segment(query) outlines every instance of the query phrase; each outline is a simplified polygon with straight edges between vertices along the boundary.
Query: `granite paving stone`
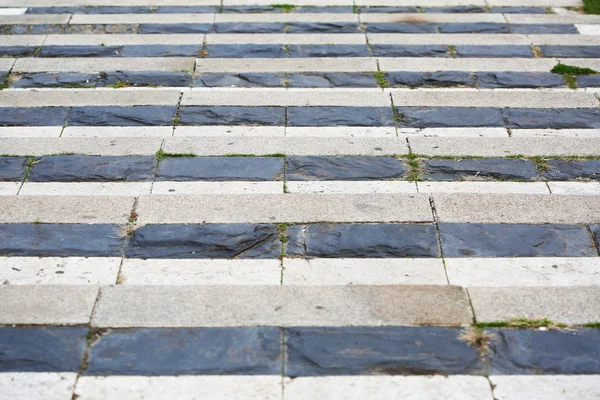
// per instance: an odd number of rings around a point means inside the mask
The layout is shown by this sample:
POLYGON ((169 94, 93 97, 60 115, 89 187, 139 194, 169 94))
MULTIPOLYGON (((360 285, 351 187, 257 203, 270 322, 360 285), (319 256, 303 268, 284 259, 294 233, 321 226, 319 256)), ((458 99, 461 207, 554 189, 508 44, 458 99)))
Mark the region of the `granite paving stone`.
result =
POLYGON ((84 327, 32 327, 28 328, 6 327, 0 327, 0 372, 78 372, 87 344, 86 339, 88 328, 84 327))
POLYGON ((482 7, 467 5, 469 6, 463 6, 441 7, 419 7, 426 13, 484 13, 488 12, 486 8, 482 7))
POLYGON ((285 74, 281 73, 203 73, 195 77, 194 84, 195 87, 284 87, 285 74))
POLYGON ((358 72, 354 73, 350 72, 346 73, 289 73, 285 76, 289 87, 377 87, 377 83, 372 73, 364 73, 358 72))
POLYGON ((200 42, 199 44, 187 45, 131 45, 123 46, 122 56, 125 57, 196 57, 202 54, 203 45, 200 42))
POLYGON ((291 256, 334 258, 386 258, 409 257, 438 257, 439 253, 435 225, 383 224, 313 224, 311 225, 295 225, 288 227, 286 233, 289 237, 286 247, 286 253, 291 256))
POLYGON ((320 106, 316 107, 288 107, 287 112, 288 126, 391 126, 395 125, 393 112, 390 107, 347 107, 325 106, 320 106))
POLYGON ((399 22, 397 23, 368 23, 366 29, 368 33, 437 33, 436 29, 436 25, 431 23, 405 23, 399 22))
POLYGON ((391 7, 379 6, 361 6, 357 8, 359 13, 418 13, 420 8, 414 7, 395 7, 389 6, 391 7))
POLYGON ((275 157, 176 157, 163 159, 159 166, 156 177, 158 181, 234 181, 238 180, 245 181, 270 181, 283 179, 283 173, 284 159, 275 157))
POLYGON ((499 158, 490 158, 486 159, 470 159, 454 160, 434 159, 422 161, 425 169, 425 178, 433 180, 456 180, 467 179, 488 178, 500 180, 530 180, 537 177, 538 172, 533 162, 528 160, 499 158))
POLYGON ((553 57, 576 58, 600 58, 600 46, 575 46, 553 45, 549 45, 545 46, 539 46, 541 50, 545 57, 553 57))
POLYGON ((522 45, 497 45, 493 46, 475 45, 456 45, 456 53, 457 57, 471 57, 494 58, 505 58, 528 57, 535 57, 531 47, 522 45))
POLYGON ((12 157, 0 156, 0 182, 18 182, 22 181, 25 177, 27 171, 28 165, 28 157, 12 157))
POLYGON ((175 13, 173 14, 186 13, 214 13, 219 12, 219 7, 213 6, 160 6, 151 8, 155 8, 154 13, 157 14, 170 14, 175 13))
POLYGON ((149 181, 153 180, 157 163, 155 157, 143 156, 126 156, 122 157, 112 156, 88 156, 68 155, 66 156, 50 156, 38 158, 27 179, 32 182, 90 182, 149 181))
POLYGON ((369 48, 365 45, 337 45, 333 44, 331 45, 295 45, 289 46, 289 57, 295 58, 310 57, 370 57, 369 48))
POLYGON ((88 45, 86 46, 43 46, 41 51, 38 56, 41 57, 123 57, 124 46, 98 46, 88 45))
POLYGON ((404 86, 415 87, 419 87, 423 86, 430 87, 442 87, 473 86, 476 84, 472 74, 468 72, 458 71, 448 71, 426 72, 395 71, 393 72, 387 72, 385 76, 391 87, 400 87, 404 86))
POLYGON ((281 330, 274 327, 248 327, 240 328, 135 329, 113 330, 93 343, 89 351, 89 357, 86 375, 221 375, 280 375, 282 366, 281 330))
POLYGON ((444 45, 370 45, 371 49, 374 56, 385 57, 444 57, 449 58, 450 56, 448 46, 444 45))
POLYGON ((34 56, 36 51, 39 48, 32 46, 0 46, 0 57, 29 57, 34 56))
POLYGON ((402 178, 406 175, 407 168, 404 162, 392 157, 362 157, 358 156, 352 157, 348 156, 342 157, 312 156, 292 156, 286 158, 286 163, 285 168, 287 181, 298 181, 305 180, 312 181, 333 180, 337 181, 344 180, 350 180, 354 181, 359 180, 402 178))
POLYGON ((126 257, 133 258, 274 258, 280 254, 281 244, 276 226, 268 224, 241 224, 207 224, 185 225, 181 224, 159 225, 145 225, 135 230, 125 250, 126 257))
POLYGON ((447 257, 587 257, 597 256, 597 252, 585 226, 549 224, 542 225, 526 224, 487 224, 439 223, 439 229, 443 253, 447 257))
POLYGON ((523 329, 512 330, 508 329, 492 329, 488 331, 495 336, 490 342, 490 356, 489 375, 540 375, 545 374, 556 375, 565 374, 572 375, 600 373, 600 329, 579 328, 574 330, 552 330, 546 331, 523 329))
POLYGON ((484 22, 478 22, 476 23, 438 23, 437 28, 439 29, 439 33, 476 33, 480 34, 497 33, 509 33, 511 32, 510 28, 508 24, 484 22))
POLYGON ((285 32, 290 33, 360 33, 360 31, 357 23, 333 22, 325 23, 327 22, 289 22, 285 24, 285 32))
POLYGON ((499 109, 491 108, 469 108, 447 107, 396 107, 397 121, 398 127, 430 128, 429 127, 503 127, 504 121, 499 109))
POLYGON ((596 246, 600 249, 600 224, 592 224, 594 225, 590 225, 590 231, 591 231, 595 241, 596 246))
POLYGON ((77 256, 84 257, 120 256, 125 239, 119 235, 122 230, 122 226, 109 224, 0 224, 0 254, 4 256, 20 256, 61 257, 77 256))
POLYGON ((206 57, 225 58, 278 58, 285 57, 286 53, 283 44, 279 45, 269 44, 223 44, 215 45, 207 44, 205 47, 206 57))
POLYGON ((577 86, 581 88, 594 87, 600 87, 600 75, 591 75, 587 76, 578 76, 576 79, 577 86))
POLYGON ((172 125, 176 113, 177 107, 173 106, 134 106, 130 107, 110 106, 87 106, 83 107, 73 107, 68 119, 68 126, 165 126, 172 125))
POLYGON ((513 33, 524 34, 579 34, 577 28, 572 24, 511 24, 511 28, 513 33))
POLYGON ((519 14, 546 14, 547 12, 546 8, 540 7, 508 6, 503 7, 492 7, 490 12, 493 13, 519 14))
POLYGON ((532 109, 521 108, 517 109, 503 109, 502 113, 506 119, 508 128, 525 129, 545 129, 550 127, 554 129, 567 129, 580 128, 585 129, 596 128, 600 128, 600 110, 596 109, 562 109, 558 108, 552 109, 532 109))
POLYGON ((13 107, 0 107, 0 126, 64 126, 70 110, 68 107, 39 107, 35 108, 13 107))
POLYGON ((497 71, 499 72, 477 72, 476 74, 479 87, 486 88, 528 88, 551 87, 565 87, 566 83, 561 75, 549 73, 531 72, 497 71))
POLYGON ((239 22, 231 23, 225 22, 221 22, 214 25, 214 33, 248 33, 252 34, 263 33, 284 33, 284 31, 286 24, 282 23, 249 23, 239 22))
POLYGON ((97 86, 110 86, 115 85, 121 82, 129 83, 133 86, 154 86, 177 87, 185 87, 189 86, 192 78, 191 74, 186 72, 136 71, 106 71, 97 75, 98 81, 97 86))
POLYGON ((252 126, 263 125, 269 125, 280 126, 285 124, 285 109, 282 107, 246 107, 224 106, 207 107, 199 106, 185 106, 181 108, 180 121, 181 125, 248 125, 252 126))
MULTIPOLYGON (((138 34, 175 34, 177 33, 182 34, 205 33, 209 33, 211 30, 211 24, 195 23, 181 23, 179 24, 173 23, 169 24, 140 24, 138 34)), ((168 20, 168 15, 164 17, 168 20)))
POLYGON ((548 169, 542 173, 544 178, 553 181, 562 181, 578 179, 600 180, 600 160, 594 160, 568 161, 556 159, 557 160, 549 160, 546 162, 548 169))
POLYGON ((98 79, 96 74, 79 73, 71 72, 67 72, 63 73, 40 73, 26 74, 11 83, 11 87, 18 88, 51 87, 95 87, 98 79))
POLYGON ((422 327, 371 327, 323 328, 319 327, 301 328, 286 328, 285 333, 285 342, 287 349, 287 358, 285 368, 286 375, 293 376, 352 375, 426 375, 479 374, 483 372, 483 362, 476 349, 463 341, 459 340, 462 331, 458 328, 420 326, 422 327))

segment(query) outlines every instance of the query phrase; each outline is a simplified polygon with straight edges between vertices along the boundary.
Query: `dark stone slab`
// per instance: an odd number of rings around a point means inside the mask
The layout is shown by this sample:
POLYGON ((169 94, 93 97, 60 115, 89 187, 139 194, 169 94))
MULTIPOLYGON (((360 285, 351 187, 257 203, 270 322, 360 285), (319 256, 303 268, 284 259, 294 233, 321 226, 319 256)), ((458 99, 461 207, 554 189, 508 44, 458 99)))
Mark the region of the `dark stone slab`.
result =
POLYGON ((88 45, 86 46, 44 46, 38 56, 39 57, 44 57, 48 58, 53 57, 123 57, 123 46, 92 46, 88 45))
POLYGON ((422 72, 402 71, 394 71, 392 72, 386 72, 385 77, 391 87, 407 86, 412 87, 419 87, 424 86, 424 77, 422 72))
POLYGON ((87 345, 86 338, 89 328, 79 327, 42 327, 28 328, 0 327, 0 372, 78 372, 87 345))
POLYGON ((562 46, 556 45, 550 46, 540 46, 541 50, 545 57, 557 57, 580 58, 600 58, 600 46, 562 46))
POLYGON ((167 158, 161 162, 157 174, 157 180, 162 181, 234 181, 238 180, 249 181, 268 181, 281 180, 283 177, 283 168, 284 162, 283 158, 271 157, 178 157, 174 158, 167 158))
POLYGON ((546 14, 547 10, 542 7, 493 7, 491 9, 491 13, 496 13, 517 14, 546 14))
POLYGON ((139 32, 139 24, 76 24, 74 25, 66 25, 58 26, 58 32, 66 34, 100 34, 104 33, 113 34, 135 34, 139 32))
POLYGON ((368 48, 366 45, 294 45, 289 47, 289 57, 295 58, 306 57, 368 57, 370 56, 368 48))
POLYGON ((540 24, 511 24, 512 31, 513 33, 528 34, 580 34, 576 28, 573 24, 546 24, 548 25, 540 24))
MULTIPOLYGON (((177 24, 139 24, 139 34, 174 34, 178 33, 183 34, 187 33, 191 34, 196 33, 209 33, 211 30, 211 24, 193 23, 183 23, 177 24)), ((197 44, 202 45, 202 42, 197 44)), ((165 18, 169 18, 166 15, 165 18)))
POLYGON ((20 77, 19 79, 12 82, 11 87, 19 88, 52 87, 96 87, 97 76, 93 74, 66 72, 64 73, 38 73, 26 74, 20 77))
POLYGON ((98 75, 98 86, 110 86, 115 85, 119 82, 127 82, 135 86, 154 86, 181 87, 190 86, 192 75, 187 72, 177 72, 145 71, 114 71, 110 72, 103 72, 98 75))
POLYGON ((510 33, 510 28, 508 24, 501 23, 479 22, 474 23, 438 23, 437 25, 440 33, 484 33, 488 34, 503 33, 510 33))
POLYGON ((395 125, 393 112, 390 107, 348 107, 322 106, 320 107, 289 107, 287 110, 287 126, 391 126, 395 125))
POLYGON ((366 25, 368 33, 437 33, 436 29, 436 25, 432 23, 409 23, 399 22, 397 23, 370 23, 366 25))
POLYGON ((20 157, 0 156, 0 181, 11 181, 18 182, 22 181, 25 177, 28 166, 28 157, 20 157))
POLYGON ((118 225, 102 224, 0 224, 0 254, 6 256, 15 256, 66 257, 72 256, 85 257, 120 257, 124 240, 118 235, 122 228, 118 225))
POLYGON ((484 7, 470 6, 457 6, 453 7, 441 7, 421 8, 426 13, 485 13, 488 11, 484 7))
POLYGON ((286 328, 287 358, 285 371, 287 376, 353 375, 424 375, 483 374, 483 362, 475 348, 458 339, 461 334, 461 328, 453 328, 423 326, 421 327, 328 327, 286 328))
POLYGON ((395 71, 393 72, 387 72, 385 75, 391 87, 399 87, 403 86, 414 87, 448 87, 467 86, 472 87, 476 84, 472 74, 468 72, 458 71, 419 72, 401 71, 395 71))
POLYGON ((86 7, 78 8, 72 11, 75 14, 129 14, 148 13, 152 13, 151 7, 137 6, 88 6, 86 7))
POLYGON ((416 7, 396 7, 374 6, 366 6, 364 7, 359 7, 358 9, 359 13, 418 13, 420 10, 416 7))
POLYGON ((26 14, 71 14, 82 9, 75 7, 29 7, 25 13, 26 14))
POLYGON ((423 164, 426 170, 425 177, 432 180, 460 180, 466 178, 490 178, 498 180, 531 180, 538 176, 538 172, 533 162, 528 160, 499 158, 489 158, 487 159, 475 159, 447 160, 439 159, 423 160, 423 164))
POLYGON ((39 47, 29 46, 0 46, 0 57, 29 57, 34 56, 36 51, 39 47))
POLYGON ((281 244, 276 226, 267 224, 250 224, 240 223, 240 224, 160 225, 145 225, 135 230, 126 248, 125 255, 130 258, 196 258, 201 259, 222 258, 275 258, 280 254, 281 244))
POLYGON ((311 225, 295 225, 288 227, 287 232, 289 239, 286 245, 286 254, 293 256, 331 258, 367 258, 440 257, 435 225, 399 224, 313 224, 311 225))
POLYGON ((202 106, 186 106, 181 108, 180 121, 181 125, 276 125, 285 125, 285 109, 282 107, 247 107, 225 106, 206 107, 202 106))
POLYGON ((397 119, 399 127, 413 127, 417 128, 434 127, 504 127, 504 121, 499 109, 491 108, 469 108, 447 107, 397 107, 397 119))
POLYGON ((73 107, 68 121, 68 125, 73 126, 168 126, 173 124, 172 120, 175 115, 177 107, 173 106, 134 106, 130 107, 112 106, 87 106, 83 107, 73 107))
POLYGON ((545 129, 550 127, 554 129, 583 128, 600 128, 600 110, 596 109, 503 109, 502 112, 507 120, 507 127, 512 128, 535 129, 545 129))
POLYGON ((450 57, 448 50, 448 46, 444 45, 370 45, 374 56, 391 57, 450 57))
POLYGON ((600 87, 600 75, 591 75, 587 76, 580 76, 576 78, 577 86, 581 88, 594 87, 600 87))
POLYGON ((131 45, 123 46, 123 57, 200 57, 203 53, 203 44, 200 43, 196 45, 131 45))
POLYGON ((286 24, 282 23, 242 23, 244 22, 236 23, 215 23, 214 28, 215 33, 284 33, 286 24))
POLYGON ((344 157, 320 156, 290 156, 286 158, 286 180, 291 181, 299 181, 346 180, 363 180, 380 179, 401 178, 406 175, 407 169, 404 162, 392 157, 342 156, 344 157))
POLYGON ((522 57, 535 57, 530 46, 522 45, 500 45, 488 46, 466 45, 456 46, 456 53, 457 57, 486 57, 499 58, 522 57))
POLYGON ((285 30, 288 33, 363 33, 359 29, 358 23, 346 22, 305 22, 290 22, 285 24, 286 25, 285 30))
POLYGON ((583 179, 600 180, 600 160, 587 160, 575 161, 553 160, 547 160, 548 170, 543 172, 544 178, 554 181, 563 181, 577 179, 583 179))
POLYGON ((281 330, 276 327, 245 327, 243 328, 185 328, 121 329, 112 330, 93 344, 89 352, 89 365, 85 375, 159 375, 163 376, 182 375, 280 375, 282 370, 281 330))
POLYGON ((8 75, 8 72, 6 71, 0 71, 0 85, 2 85, 3 84, 5 80, 8 75))
POLYGON ((222 7, 222 13, 263 13, 267 12, 272 13, 283 13, 285 9, 269 6, 252 5, 250 6, 226 6, 222 7))
POLYGON ((372 73, 363 73, 359 72, 337 73, 334 72, 330 73, 287 73, 288 87, 376 87, 378 86, 372 73))
POLYGON ((155 158, 150 156, 89 156, 70 155, 66 156, 48 156, 38 158, 27 180, 34 182, 103 182, 132 181, 149 181, 153 180, 157 163, 155 158))
POLYGON ((194 86, 199 87, 284 87, 285 75, 284 73, 203 73, 195 77, 194 86))
POLYGON ((293 13, 353 13, 353 7, 333 6, 320 7, 315 6, 304 6, 293 9, 293 13))
POLYGON ((596 374, 600 373, 600 329, 579 328, 575 330, 554 330, 544 331, 520 329, 521 330, 496 329, 488 330, 497 337, 490 341, 489 368, 489 374, 513 375, 561 375, 596 374))
POLYGON ((223 58, 275 58, 286 57, 286 53, 283 45, 275 44, 225 44, 213 45, 207 44, 205 50, 208 57, 223 58))
POLYGON ((160 6, 153 12, 156 14, 161 14, 184 13, 182 14, 189 13, 215 13, 219 12, 219 7, 207 6, 160 6))
POLYGON ((565 87, 566 85, 562 75, 550 73, 532 72, 501 72, 479 72, 476 74, 479 87, 485 88, 527 88, 550 87, 565 87))
POLYGON ((439 223, 439 228, 444 256, 449 257, 591 257, 598 256, 585 226, 548 224, 543 225, 525 224, 483 224, 439 223))
POLYGON ((9 107, 0 107, 0 126, 63 126, 64 124, 70 109, 69 107, 41 107, 31 108, 9 107))

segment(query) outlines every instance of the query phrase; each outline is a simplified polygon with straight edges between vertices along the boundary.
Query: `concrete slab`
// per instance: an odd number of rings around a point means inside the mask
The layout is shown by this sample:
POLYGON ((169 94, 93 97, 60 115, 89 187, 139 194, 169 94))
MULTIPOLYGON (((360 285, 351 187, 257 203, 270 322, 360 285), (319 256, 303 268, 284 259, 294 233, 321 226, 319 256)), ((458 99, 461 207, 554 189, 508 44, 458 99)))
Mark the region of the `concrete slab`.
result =
POLYGON ((543 136, 570 137, 587 137, 596 138, 600 137, 600 129, 511 129, 511 137, 516 138, 523 138, 543 136))
POLYGON ((172 136, 173 128, 169 126, 154 126, 132 127, 96 127, 72 126, 64 128, 61 137, 97 137, 101 138, 114 137, 118 138, 127 137, 158 137, 162 138, 172 136))
POLYGON ((389 58, 381 57, 377 59, 381 71, 428 71, 432 72, 439 71, 468 71, 472 72, 483 71, 515 71, 546 72, 550 70, 557 64, 557 60, 549 59, 504 58, 406 58, 389 58))
MULTIPOLYGON (((325 138, 330 137, 396 137, 396 129, 393 127, 341 127, 285 127, 285 137, 321 137, 325 138)), ((416 133, 417 129, 406 129, 401 132, 406 135, 416 133)))
MULTIPOLYGON (((367 36, 371 45, 421 45, 425 44, 434 45, 450 45, 515 45, 530 44, 531 40, 526 35, 518 34, 459 34, 416 34, 394 33, 368 33, 367 36)), ((487 15, 485 14, 435 14, 436 18, 439 16, 461 16, 487 15)), ((398 18, 398 15, 408 15, 406 14, 382 14, 389 18, 398 18)), ((361 20, 366 17, 376 15, 374 14, 362 14, 361 20)), ((487 14, 488 17, 494 16, 498 16, 501 14, 487 14)))
POLYGON ((223 58, 202 58, 196 60, 196 73, 205 72, 312 72, 356 72, 377 71, 377 63, 375 59, 371 58, 341 58, 315 58, 305 59, 301 58, 291 59, 282 58, 272 59, 249 58, 245 59, 223 58))
POLYGON ((600 377, 597 375, 571 375, 527 376, 523 375, 519 376, 510 375, 506 376, 498 375, 493 375, 488 378, 493 386, 495 398, 503 400, 576 400, 584 398, 589 398, 600 397, 600 390, 596 383, 600 377))
POLYGON ((144 90, 144 91, 124 89, 103 90, 75 89, 59 89, 42 91, 26 89, 16 90, 4 90, 0 92, 0 104, 9 107, 37 107, 60 106, 122 106, 145 105, 177 105, 181 94, 180 90, 144 90))
POLYGON ((500 194, 504 193, 523 194, 551 194, 545 182, 540 182, 430 182, 423 181, 416 182, 419 193, 495 193, 500 194))
POLYGON ((212 24, 214 20, 214 14, 191 14, 169 14, 167 19, 163 14, 74 14, 69 21, 69 25, 82 24, 143 24, 147 23, 154 24, 166 24, 199 23, 212 24))
MULTIPOLYGON (((62 34, 50 35, 46 35, 45 46, 98 46, 143 45, 153 44, 172 45, 196 44, 204 42, 205 34, 124 34, 115 35, 99 34, 70 34, 66 35, 62 34)), ((164 19, 164 14, 153 15, 160 16, 164 19)), ((139 14, 143 16, 148 14, 139 14)), ((93 15, 85 15, 89 17, 93 15)), ((115 13, 110 16, 115 16, 115 13)))
POLYGON ((0 127, 0 138, 6 138, 41 137, 59 137, 63 128, 58 126, 54 126, 50 127, 0 127))
POLYGON ((10 196, 17 195, 19 190, 21 186, 21 182, 0 182, 0 195, 5 196, 10 196))
POLYGON ((52 154, 104 155, 109 156, 144 155, 154 155, 159 150, 162 143, 162 138, 156 137, 127 137, 107 138, 101 137, 88 138, 84 137, 38 138, 12 138, 0 138, 0 147, 6 154, 40 156, 52 154))
POLYGON ((16 61, 12 72, 19 73, 52 72, 86 72, 88 73, 119 70, 124 71, 189 71, 194 69, 195 62, 195 58, 175 57, 160 58, 152 57, 150 58, 121 58, 117 59, 113 58, 21 58, 16 61))
POLYGON ((12 372, 8 373, 0 373, 0 390, 7 398, 15 400, 43 399, 52 400, 67 400, 71 399, 77 377, 77 373, 61 372, 12 372))
POLYGON ((71 18, 71 14, 28 14, 26 15, 22 14, 20 15, 0 15, 0 24, 5 25, 35 25, 58 24, 64 24, 68 23, 70 18, 71 18))
POLYGON ((361 33, 353 34, 336 33, 332 34, 321 34, 317 33, 307 34, 299 34, 283 33, 279 34, 258 33, 254 34, 207 34, 205 40, 207 44, 286 44, 291 45, 314 44, 366 44, 366 39, 365 35, 361 33))
POLYGON ((283 126, 208 126, 177 126, 174 131, 173 136, 196 137, 284 137, 286 128, 283 126))
POLYGON ((308 181, 288 181, 286 184, 288 193, 338 193, 342 194, 363 193, 403 193, 408 194, 413 193, 417 193, 417 188, 415 182, 399 181, 308 181))
POLYGON ((129 196, 149 195, 152 187, 152 182, 25 182, 20 190, 19 195, 54 196, 129 196))
POLYGON ((283 193, 283 182, 246 182, 242 181, 232 182, 173 182, 165 181, 163 182, 154 182, 152 189, 152 195, 189 195, 212 194, 272 194, 283 193))
POLYGON ((600 195, 600 182, 548 182, 548 185, 553 194, 562 195, 560 194, 575 195, 600 195))

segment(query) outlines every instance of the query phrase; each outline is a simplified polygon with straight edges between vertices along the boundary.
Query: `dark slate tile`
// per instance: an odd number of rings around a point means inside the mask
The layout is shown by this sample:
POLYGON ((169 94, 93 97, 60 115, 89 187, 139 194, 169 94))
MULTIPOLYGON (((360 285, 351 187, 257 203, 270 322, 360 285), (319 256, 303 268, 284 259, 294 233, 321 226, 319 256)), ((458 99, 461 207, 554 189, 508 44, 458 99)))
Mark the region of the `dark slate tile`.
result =
POLYGON ((469 108, 447 107, 396 107, 397 113, 397 122, 399 127, 413 127, 417 128, 436 127, 504 127, 504 121, 499 109, 491 108, 469 108))
POLYGON ((398 22, 396 23, 370 23, 366 24, 368 33, 437 33, 436 29, 436 25, 432 23, 422 23, 398 22))
POLYGON ((224 6, 222 9, 222 13, 267 13, 265 12, 274 13, 283 13, 285 9, 276 7, 268 6, 252 5, 250 6, 224 6))
POLYGON ((26 74, 20 77, 19 79, 12 82, 11 87, 19 88, 52 87, 96 87, 97 76, 94 74, 67 72, 61 73, 36 73, 26 74))
POLYGON ((289 107, 287 110, 287 126, 391 126, 395 125, 393 112, 391 107, 349 107, 321 106, 319 107, 289 107))
POLYGON ((8 72, 6 71, 0 71, 0 85, 2 85, 8 75, 8 72))
POLYGON ((596 109, 503 109, 502 112, 507 120, 507 127, 516 129, 520 128, 525 129, 545 129, 549 127, 556 129, 583 128, 600 128, 600 110, 596 109))
POLYGON ((311 225, 294 225, 287 228, 288 241, 286 245, 286 254, 292 256, 330 258, 363 258, 440 257, 435 225, 399 224, 313 224, 311 225))
POLYGON ((199 259, 248 258, 275 258, 280 254, 281 244, 278 231, 276 225, 262 224, 250 224, 240 223, 240 224, 162 225, 145 225, 135 230, 125 250, 126 257, 133 258, 195 258, 199 259))
POLYGON ((472 74, 468 72, 458 71, 439 71, 437 72, 427 72, 423 73, 423 86, 444 87, 469 86, 475 86, 475 81, 472 74))
POLYGON ((89 331, 87 327, 34 327, 28 328, 0 327, 0 372, 78 372, 87 344, 86 337, 89 331))
POLYGON ((366 6, 364 7, 359 7, 358 9, 359 13, 418 13, 420 10, 416 7, 396 7, 374 6, 366 6))
POLYGON ((374 56, 391 57, 450 57, 448 50, 448 46, 444 45, 370 45, 374 56))
POLYGON ((0 57, 29 57, 34 56, 38 47, 30 46, 0 46, 0 57))
POLYGON ((197 87, 285 87, 285 73, 203 73, 195 77, 194 86, 197 87))
POLYGON ((439 228, 444 256, 449 257, 588 257, 598 256, 585 226, 548 224, 543 225, 523 224, 485 224, 439 223, 439 228))
POLYGON ((544 374, 553 375, 561 375, 596 374, 600 373, 600 329, 579 328, 575 330, 553 330, 545 331, 521 329, 517 330, 501 329, 492 329, 488 331, 497 337, 490 341, 490 352, 488 356, 490 360, 489 375, 540 375, 544 374))
POLYGON ((542 7, 493 7, 491 9, 491 13, 496 13, 517 14, 546 14, 547 10, 542 7))
POLYGON ((12 181, 19 182, 24 180, 28 166, 28 157, 20 157, 0 156, 0 181, 12 181))
POLYGON ((89 365, 85 375, 159 375, 163 376, 182 375, 280 375, 282 370, 281 351, 281 329, 274 327, 246 327, 242 328, 158 328, 118 329, 112 330, 94 343, 89 349, 89 365))
POLYGON ((587 76, 580 76, 576 78, 577 86, 581 88, 594 87, 600 87, 600 75, 591 75, 587 76))
POLYGON ((78 8, 73 11, 74 14, 130 14, 147 13, 151 13, 151 8, 142 6, 88 6, 86 7, 78 8))
POLYGON ((562 75, 550 73, 536 72, 524 72, 501 71, 497 72, 476 72, 478 85, 483 88, 527 88, 550 87, 565 87, 566 85, 562 75))
POLYGON ((531 180, 538 176, 538 172, 533 162, 527 160, 499 158, 490 158, 486 159, 472 159, 452 160, 434 159, 422 161, 425 169, 425 178, 433 180, 455 180, 481 178, 491 178, 497 180, 531 180))
POLYGON ((291 73, 287 74, 288 87, 378 87, 377 83, 372 73, 353 72, 343 73, 331 72, 333 73, 291 73))
POLYGON ((139 24, 75 24, 77 25, 72 25, 60 26, 65 31, 61 33, 67 34, 71 34, 75 33, 80 34, 86 34, 93 33, 100 34, 104 33, 113 34, 135 34, 139 32, 139 24))
POLYGON ((439 30, 439 33, 484 33, 488 34, 501 33, 510 33, 510 28, 508 24, 501 23, 479 22, 473 23, 438 23, 437 26, 439 30))
POLYGON ((123 57, 123 46, 89 46, 44 46, 38 56, 47 58, 52 57, 123 57))
POLYGON ((424 77, 422 72, 400 71, 394 71, 392 72, 386 72, 385 77, 391 87, 408 86, 413 87, 417 87, 424 86, 424 77))
POLYGON ((68 126, 168 126, 173 124, 172 120, 175 116, 177 106, 134 106, 130 107, 112 106, 86 106, 84 107, 73 107, 68 120, 68 126))
POLYGON ((392 157, 345 156, 341 157, 325 156, 290 156, 286 158, 285 170, 286 172, 285 176, 287 181, 301 181, 346 180, 362 180, 400 178, 405 177, 407 170, 406 164, 402 161, 392 157))
POLYGON ((360 375, 448 375, 459 374, 463 375, 483 373, 483 363, 477 350, 460 339, 461 328, 423 326, 419 327, 297 327, 285 329, 287 352, 285 371, 287 376, 360 375))
POLYGON ((181 125, 275 125, 285 125, 285 109, 282 107, 247 107, 225 106, 206 107, 204 106, 186 106, 181 108, 180 121, 181 125))
POLYGON ((142 181, 152 181, 157 163, 155 158, 150 156, 89 156, 69 155, 67 156, 53 156, 39 157, 31 171, 28 180, 34 182, 93 182, 142 181))
POLYGON ((160 163, 157 175, 157 180, 162 181, 234 181, 238 180, 249 181, 268 181, 281 180, 283 177, 283 171, 284 159, 275 157, 179 157, 165 159, 160 163))
POLYGON ((363 33, 359 30, 358 23, 348 22, 287 22, 284 30, 288 33, 363 33))
POLYGON ((456 46, 456 53, 457 57, 486 57, 499 58, 522 57, 535 57, 530 46, 522 45, 500 45, 488 46, 466 45, 456 46))
POLYGON ((289 47, 289 57, 297 58, 302 57, 368 57, 370 56, 368 48, 366 45, 293 45, 289 47))
POLYGON ((219 7, 214 6, 160 6, 153 12, 156 14, 163 14, 184 13, 182 14, 191 13, 215 13, 219 12, 219 7))
POLYGON ((103 72, 98 75, 98 86, 109 86, 117 84, 119 82, 126 82, 130 83, 134 86, 154 86, 181 87, 190 86, 192 75, 187 72, 173 72, 169 71, 165 72, 157 71, 113 71, 111 72, 103 72))
POLYGON ((580 34, 576 28, 573 24, 546 24, 548 25, 540 24, 511 24, 512 32, 522 34, 580 34))
MULTIPOLYGON (((173 34, 180 33, 178 34, 209 33, 211 30, 211 24, 195 23, 173 23, 169 24, 139 24, 139 34, 173 34)), ((165 18, 169 18, 166 15, 165 18)), ((203 45, 200 42, 199 45, 203 45)))
POLYGON ((200 57, 203 53, 203 44, 200 43, 196 45, 129 45, 123 46, 123 57, 200 57))
POLYGON ((470 6, 457 6, 453 7, 441 7, 421 8, 426 13, 485 13, 488 11, 484 7, 470 6))
POLYGON ((0 107, 0 126, 61 126, 65 125, 65 121, 70 109, 69 107, 41 107, 31 108, 9 107, 0 107))
POLYGON ((293 10, 293 13, 353 13, 353 7, 333 6, 328 6, 324 7, 316 6, 301 6, 293 10))
POLYGON ((231 23, 227 22, 228 23, 222 22, 224 23, 214 23, 214 32, 217 33, 284 33, 286 24, 284 23, 246 23, 242 22, 238 23, 232 22, 231 23))
POLYGON ((208 56, 218 58, 277 58, 286 57, 286 53, 283 45, 275 44, 223 44, 215 45, 207 44, 205 50, 208 56))
POLYGON ((63 257, 75 256, 80 257, 120 257, 124 240, 118 234, 123 229, 120 225, 101 224, 0 224, 0 254, 6 256, 20 256, 63 257))
POLYGON ((547 160, 548 170, 544 171, 543 174, 544 178, 553 181, 562 181, 578 179, 583 179, 600 180, 600 160, 586 160, 576 161, 554 160, 547 160))
POLYGON ((547 46, 540 46, 541 50, 545 57, 556 57, 579 58, 600 58, 600 46, 571 46, 549 45, 547 46))

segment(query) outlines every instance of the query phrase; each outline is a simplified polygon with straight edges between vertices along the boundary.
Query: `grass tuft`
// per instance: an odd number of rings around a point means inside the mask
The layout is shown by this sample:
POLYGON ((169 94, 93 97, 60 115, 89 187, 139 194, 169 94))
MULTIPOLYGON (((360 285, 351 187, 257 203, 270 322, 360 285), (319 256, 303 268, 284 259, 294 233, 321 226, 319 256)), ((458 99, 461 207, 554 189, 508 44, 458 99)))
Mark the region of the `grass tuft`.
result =
POLYGON ((196 155, 191 153, 169 153, 165 152, 161 149, 160 149, 156 152, 155 156, 157 157, 158 161, 161 161, 167 158, 190 157, 196 157, 196 155))
POLYGON ((117 89, 122 88, 128 88, 133 86, 130 82, 126 81, 117 80, 117 83, 114 85, 108 86, 109 88, 113 88, 117 89))
POLYGON ((567 65, 560 63, 554 66, 550 72, 557 74, 566 75, 578 76, 583 75, 591 75, 598 74, 598 72, 590 68, 585 68, 574 66, 567 65))
POLYGON ((600 14, 600 0, 583 0, 584 5, 583 9, 585 13, 592 14, 600 14))
POLYGON ((564 328, 566 325, 561 323, 557 323, 553 321, 546 318, 533 320, 524 318, 519 318, 506 321, 483 322, 479 322, 472 325, 474 327, 479 329, 490 328, 502 328, 525 329, 536 329, 544 327, 550 329, 564 328))
POLYGON ((289 4, 272 4, 271 7, 275 8, 284 9, 282 10, 286 13, 289 13, 293 11, 296 7, 296 6, 289 4))
POLYGON ((375 71, 373 74, 375 79, 378 86, 382 88, 385 88, 389 87, 389 82, 386 78, 385 73, 381 71, 375 71))
POLYGON ((484 332, 484 330, 480 328, 474 327, 476 328, 468 328, 464 330, 458 339, 469 344, 477 349, 482 353, 486 353, 490 350, 489 345, 490 340, 494 340, 497 336, 494 334, 484 332))
POLYGON ((589 328, 593 328, 600 329, 600 322, 595 322, 591 323, 588 323, 583 325, 584 327, 589 328))

